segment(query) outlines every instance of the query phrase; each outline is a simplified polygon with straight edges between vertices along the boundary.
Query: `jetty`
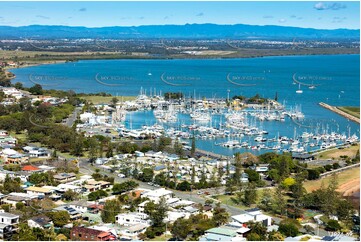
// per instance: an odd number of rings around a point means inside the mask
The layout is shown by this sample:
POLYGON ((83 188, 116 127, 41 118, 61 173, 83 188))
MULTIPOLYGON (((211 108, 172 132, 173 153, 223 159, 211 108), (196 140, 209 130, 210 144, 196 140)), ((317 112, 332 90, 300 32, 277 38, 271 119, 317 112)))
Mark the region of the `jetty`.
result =
POLYGON ((320 102, 319 105, 323 107, 340 115, 350 120, 355 122, 360 123, 360 119, 343 111, 339 109, 335 106, 332 106, 323 102, 320 102))

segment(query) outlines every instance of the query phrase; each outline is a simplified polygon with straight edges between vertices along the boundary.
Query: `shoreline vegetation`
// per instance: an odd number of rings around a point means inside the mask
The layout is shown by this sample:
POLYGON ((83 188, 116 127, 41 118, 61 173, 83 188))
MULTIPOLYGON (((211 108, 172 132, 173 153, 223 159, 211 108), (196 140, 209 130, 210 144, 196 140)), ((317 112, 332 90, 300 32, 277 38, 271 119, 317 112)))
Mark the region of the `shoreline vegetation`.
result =
POLYGON ((127 53, 117 52, 63 52, 41 51, 12 51, 0 50, 0 60, 17 62, 23 64, 16 67, 25 67, 42 64, 53 64, 67 62, 73 62, 81 60, 101 60, 124 59, 203 59, 217 59, 254 58, 267 57, 288 56, 311 55, 340 55, 359 54, 360 48, 355 48, 335 49, 331 48, 295 49, 275 49, 271 50, 267 49, 256 49, 240 48, 233 50, 221 50, 217 51, 213 50, 200 51, 198 54, 168 54, 152 55, 145 52, 131 52, 127 53))
POLYGON ((359 107, 341 107, 332 106, 323 102, 320 102, 319 105, 325 108, 342 116, 350 120, 355 122, 360 123, 359 112, 359 107), (358 108, 358 117, 356 116, 357 112, 357 108, 358 108))

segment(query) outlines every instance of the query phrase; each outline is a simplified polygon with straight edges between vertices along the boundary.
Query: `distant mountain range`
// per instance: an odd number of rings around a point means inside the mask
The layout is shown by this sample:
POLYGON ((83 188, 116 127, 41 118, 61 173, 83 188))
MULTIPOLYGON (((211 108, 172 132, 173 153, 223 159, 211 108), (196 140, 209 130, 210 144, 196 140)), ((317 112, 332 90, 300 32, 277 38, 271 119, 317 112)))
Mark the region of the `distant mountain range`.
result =
POLYGON ((5 39, 17 39, 21 38, 44 39, 75 38, 103 38, 107 39, 148 38, 178 38, 201 39, 221 38, 238 39, 288 39, 292 38, 307 39, 359 39, 361 30, 341 29, 330 30, 294 27, 273 26, 271 25, 265 26, 247 25, 243 24, 229 25, 205 24, 186 24, 184 25, 154 25, 131 27, 123 27, 119 26, 94 28, 62 26, 34 25, 18 27, 0 26, 0 38, 5 39))

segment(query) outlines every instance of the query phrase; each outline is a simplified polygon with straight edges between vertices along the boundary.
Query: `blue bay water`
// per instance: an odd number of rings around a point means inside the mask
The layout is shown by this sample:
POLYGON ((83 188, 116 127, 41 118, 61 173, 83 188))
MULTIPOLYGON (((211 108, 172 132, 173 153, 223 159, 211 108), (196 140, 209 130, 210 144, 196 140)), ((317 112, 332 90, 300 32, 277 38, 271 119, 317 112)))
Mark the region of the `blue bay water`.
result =
MULTIPOLYGON (((318 102, 325 102, 331 105, 342 106, 360 106, 360 55, 330 55, 328 56, 295 56, 231 59, 185 60, 87 60, 71 63, 52 64, 22 68, 11 70, 17 76, 12 82, 21 82, 28 87, 38 83, 47 89, 71 90, 87 93, 106 92, 115 95, 131 96, 138 95, 141 88, 149 94, 151 92, 183 92, 186 96, 226 98, 229 90, 229 96, 239 95, 252 96, 258 93, 264 97, 274 98, 277 92, 279 102, 285 103, 287 107, 299 105, 305 115, 305 121, 309 124, 320 124, 326 129, 347 133, 350 128, 351 134, 359 132, 359 125, 319 106, 318 102), (319 85, 314 89, 310 89, 306 86, 301 86, 303 94, 295 94, 299 86, 294 84, 292 78, 295 74, 298 81, 309 84, 319 85), (254 86, 241 86, 244 84, 251 84, 254 86)), ((285 123, 277 122, 263 122, 261 126, 269 132, 269 137, 273 137, 278 134, 293 137, 294 127, 298 128, 297 132, 312 131, 299 127, 290 121, 285 123)), ((211 149, 209 141, 199 141, 199 147, 221 153, 228 154, 234 151, 212 145, 211 149)), ((144 114, 140 113, 133 118, 133 128, 146 124, 150 125, 156 121, 148 117, 145 122, 144 114)))

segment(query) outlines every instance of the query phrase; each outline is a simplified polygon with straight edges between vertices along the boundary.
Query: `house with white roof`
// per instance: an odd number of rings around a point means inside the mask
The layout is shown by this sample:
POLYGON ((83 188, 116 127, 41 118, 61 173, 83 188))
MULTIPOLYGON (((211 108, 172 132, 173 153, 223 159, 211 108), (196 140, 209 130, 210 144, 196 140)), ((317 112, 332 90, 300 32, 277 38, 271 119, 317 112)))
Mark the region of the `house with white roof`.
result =
POLYGON ((152 201, 156 203, 158 203, 159 202, 161 198, 163 198, 167 200, 172 198, 174 194, 173 193, 172 191, 164 189, 165 188, 158 188, 160 189, 153 190, 145 193, 141 195, 141 197, 146 198, 147 198, 152 201))
POLYGON ((263 224, 263 225, 267 227, 272 225, 272 217, 267 215, 264 215, 260 209, 254 208, 256 209, 252 209, 246 210, 246 213, 237 215, 231 217, 232 221, 233 222, 237 222, 241 224, 243 224, 251 222, 259 222, 263 224))
POLYGON ((136 212, 131 212, 133 213, 124 213, 118 214, 115 218, 117 223, 124 226, 132 226, 138 224, 144 224, 150 226, 150 222, 148 214, 136 212))
POLYGON ((137 240, 139 239, 138 236, 140 233, 144 233, 146 230, 150 225, 148 225, 140 223, 141 224, 136 224, 128 227, 120 231, 122 236, 121 237, 125 239, 132 240, 137 240))

